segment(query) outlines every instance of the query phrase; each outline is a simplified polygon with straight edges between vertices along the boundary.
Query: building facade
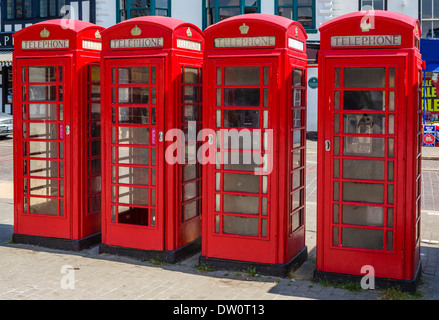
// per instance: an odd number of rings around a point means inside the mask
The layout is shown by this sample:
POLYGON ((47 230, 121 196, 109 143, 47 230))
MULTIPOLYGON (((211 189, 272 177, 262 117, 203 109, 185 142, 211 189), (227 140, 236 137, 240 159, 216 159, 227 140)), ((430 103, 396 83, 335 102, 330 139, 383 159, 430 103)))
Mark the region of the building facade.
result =
POLYGON ((336 17, 363 9, 375 9, 393 11, 420 19, 422 27, 423 39, 439 39, 439 0, 281 0, 102 0, 73 1, 68 0, 1 0, 0 45, 1 86, 0 99, 1 103, 0 112, 12 113, 12 74, 11 70, 12 58, 12 33, 31 24, 48 19, 67 17, 89 21, 104 27, 109 27, 121 21, 144 15, 155 15, 168 16, 183 20, 196 25, 202 29, 229 17, 247 13, 263 13, 281 15, 300 22, 304 27, 308 35, 307 47, 308 57, 308 99, 307 130, 311 133, 317 132, 317 89, 318 85, 317 70, 317 61, 320 39, 319 28, 322 23, 336 17))
POLYGON ((33 24, 43 21, 51 19, 69 18, 82 20, 94 23, 106 27, 113 25, 116 20, 116 0, 74 0, 0 0, 0 112, 12 114, 12 84, 13 78, 12 69, 13 33, 33 24))

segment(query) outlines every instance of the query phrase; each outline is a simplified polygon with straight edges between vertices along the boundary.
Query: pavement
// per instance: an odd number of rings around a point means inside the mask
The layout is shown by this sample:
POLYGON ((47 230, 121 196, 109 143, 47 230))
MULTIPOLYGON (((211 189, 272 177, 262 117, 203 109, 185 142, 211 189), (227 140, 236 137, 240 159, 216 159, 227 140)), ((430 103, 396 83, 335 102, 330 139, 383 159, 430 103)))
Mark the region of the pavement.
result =
POLYGON ((307 140, 306 244, 308 248, 308 259, 300 268, 293 272, 286 278, 255 275, 244 271, 208 270, 197 267, 199 253, 177 264, 154 264, 154 261, 141 261, 125 257, 106 254, 99 254, 97 246, 78 252, 71 252, 26 245, 12 244, 11 239, 13 231, 13 180, 12 169, 13 163, 12 138, 0 139, 0 300, 199 300, 360 300, 399 299, 439 300, 439 195, 439 148, 423 148, 425 158, 422 162, 422 196, 421 255, 423 268, 422 283, 416 295, 392 295, 389 291, 375 290, 353 290, 324 283, 317 283, 312 280, 316 257, 315 249, 316 241, 316 168, 317 164, 316 141, 307 140))

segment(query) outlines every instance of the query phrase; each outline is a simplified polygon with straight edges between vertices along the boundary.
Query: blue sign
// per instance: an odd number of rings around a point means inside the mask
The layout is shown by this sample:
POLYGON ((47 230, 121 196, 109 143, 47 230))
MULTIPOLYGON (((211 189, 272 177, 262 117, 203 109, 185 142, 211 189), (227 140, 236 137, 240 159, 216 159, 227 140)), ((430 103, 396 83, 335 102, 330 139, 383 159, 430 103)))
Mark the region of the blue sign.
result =
POLYGON ((433 147, 435 146, 436 136, 436 126, 434 125, 424 125, 424 129, 423 142, 424 140, 423 146, 429 147, 433 147))

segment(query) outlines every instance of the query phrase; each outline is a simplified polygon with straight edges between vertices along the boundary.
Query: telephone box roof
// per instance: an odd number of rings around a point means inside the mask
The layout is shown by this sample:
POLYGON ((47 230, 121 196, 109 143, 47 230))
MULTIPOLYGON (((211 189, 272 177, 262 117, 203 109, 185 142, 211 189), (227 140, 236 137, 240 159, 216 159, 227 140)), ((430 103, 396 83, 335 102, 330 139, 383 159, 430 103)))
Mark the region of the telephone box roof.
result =
POLYGON ((419 20, 409 16, 394 12, 379 10, 372 10, 368 11, 360 11, 344 15, 323 23, 319 29, 321 36, 321 50, 330 49, 360 48, 389 48, 393 47, 406 48, 415 48, 419 51, 419 42, 421 35, 421 30, 419 20), (361 42, 376 41, 379 43, 384 39, 391 39, 392 37, 396 39, 392 45, 362 45, 361 42), (330 42, 338 40, 343 39, 344 45, 335 46, 330 42))
POLYGON ((197 26, 179 19, 174 18, 170 17, 158 16, 143 16, 129 19, 121 22, 106 29, 103 34, 107 33, 111 33, 113 30, 125 27, 127 25, 152 25, 160 27, 171 32, 173 32, 182 27, 188 26, 194 29, 202 35, 202 31, 197 26))
POLYGON ((64 30, 69 32, 73 32, 78 34, 88 29, 98 29, 103 30, 104 28, 93 23, 87 22, 81 20, 65 19, 54 19, 52 20, 48 20, 34 24, 18 31, 13 34, 14 38, 21 36, 23 33, 27 33, 34 29, 37 29, 41 31, 41 27, 53 26, 54 27, 60 27, 64 30))

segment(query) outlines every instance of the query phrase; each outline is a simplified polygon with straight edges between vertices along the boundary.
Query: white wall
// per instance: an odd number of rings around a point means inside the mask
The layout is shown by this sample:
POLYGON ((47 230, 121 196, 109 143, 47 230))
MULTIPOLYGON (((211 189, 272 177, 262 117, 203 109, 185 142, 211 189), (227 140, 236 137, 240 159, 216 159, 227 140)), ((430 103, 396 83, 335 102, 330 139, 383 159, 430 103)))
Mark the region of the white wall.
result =
MULTIPOLYGON (((417 19, 419 16, 418 4, 418 0, 387 0, 387 10, 404 14, 412 17, 417 19)), ((354 12, 358 11, 359 5, 359 0, 332 0, 333 6, 333 16, 338 17, 345 14, 354 12)), ((321 1, 317 0, 315 1, 321 1)))
POLYGON ((173 17, 195 25, 202 29, 202 20, 203 14, 202 9, 203 11, 202 0, 173 0, 171 6, 171 11, 172 9, 171 16, 173 17))
MULTIPOLYGON (((314 77, 318 77, 318 67, 309 67, 307 70, 307 129, 306 127, 307 132, 317 132, 317 128, 318 94, 318 88, 313 89, 309 87, 308 82, 310 78, 314 77)), ((319 80, 318 85, 320 86, 324 84, 319 80)))
POLYGON ((388 11, 391 11, 396 12, 410 16, 417 19, 419 18, 419 12, 418 5, 419 5, 418 1, 414 0, 388 0, 388 11))
POLYGON ((333 5, 333 18, 338 17, 343 15, 357 11, 358 11, 358 6, 359 1, 357 0, 334 0, 332 1, 333 5))
POLYGON ((119 1, 117 0, 96 0, 96 24, 105 28, 111 27, 112 25, 116 24, 116 1, 119 1))

